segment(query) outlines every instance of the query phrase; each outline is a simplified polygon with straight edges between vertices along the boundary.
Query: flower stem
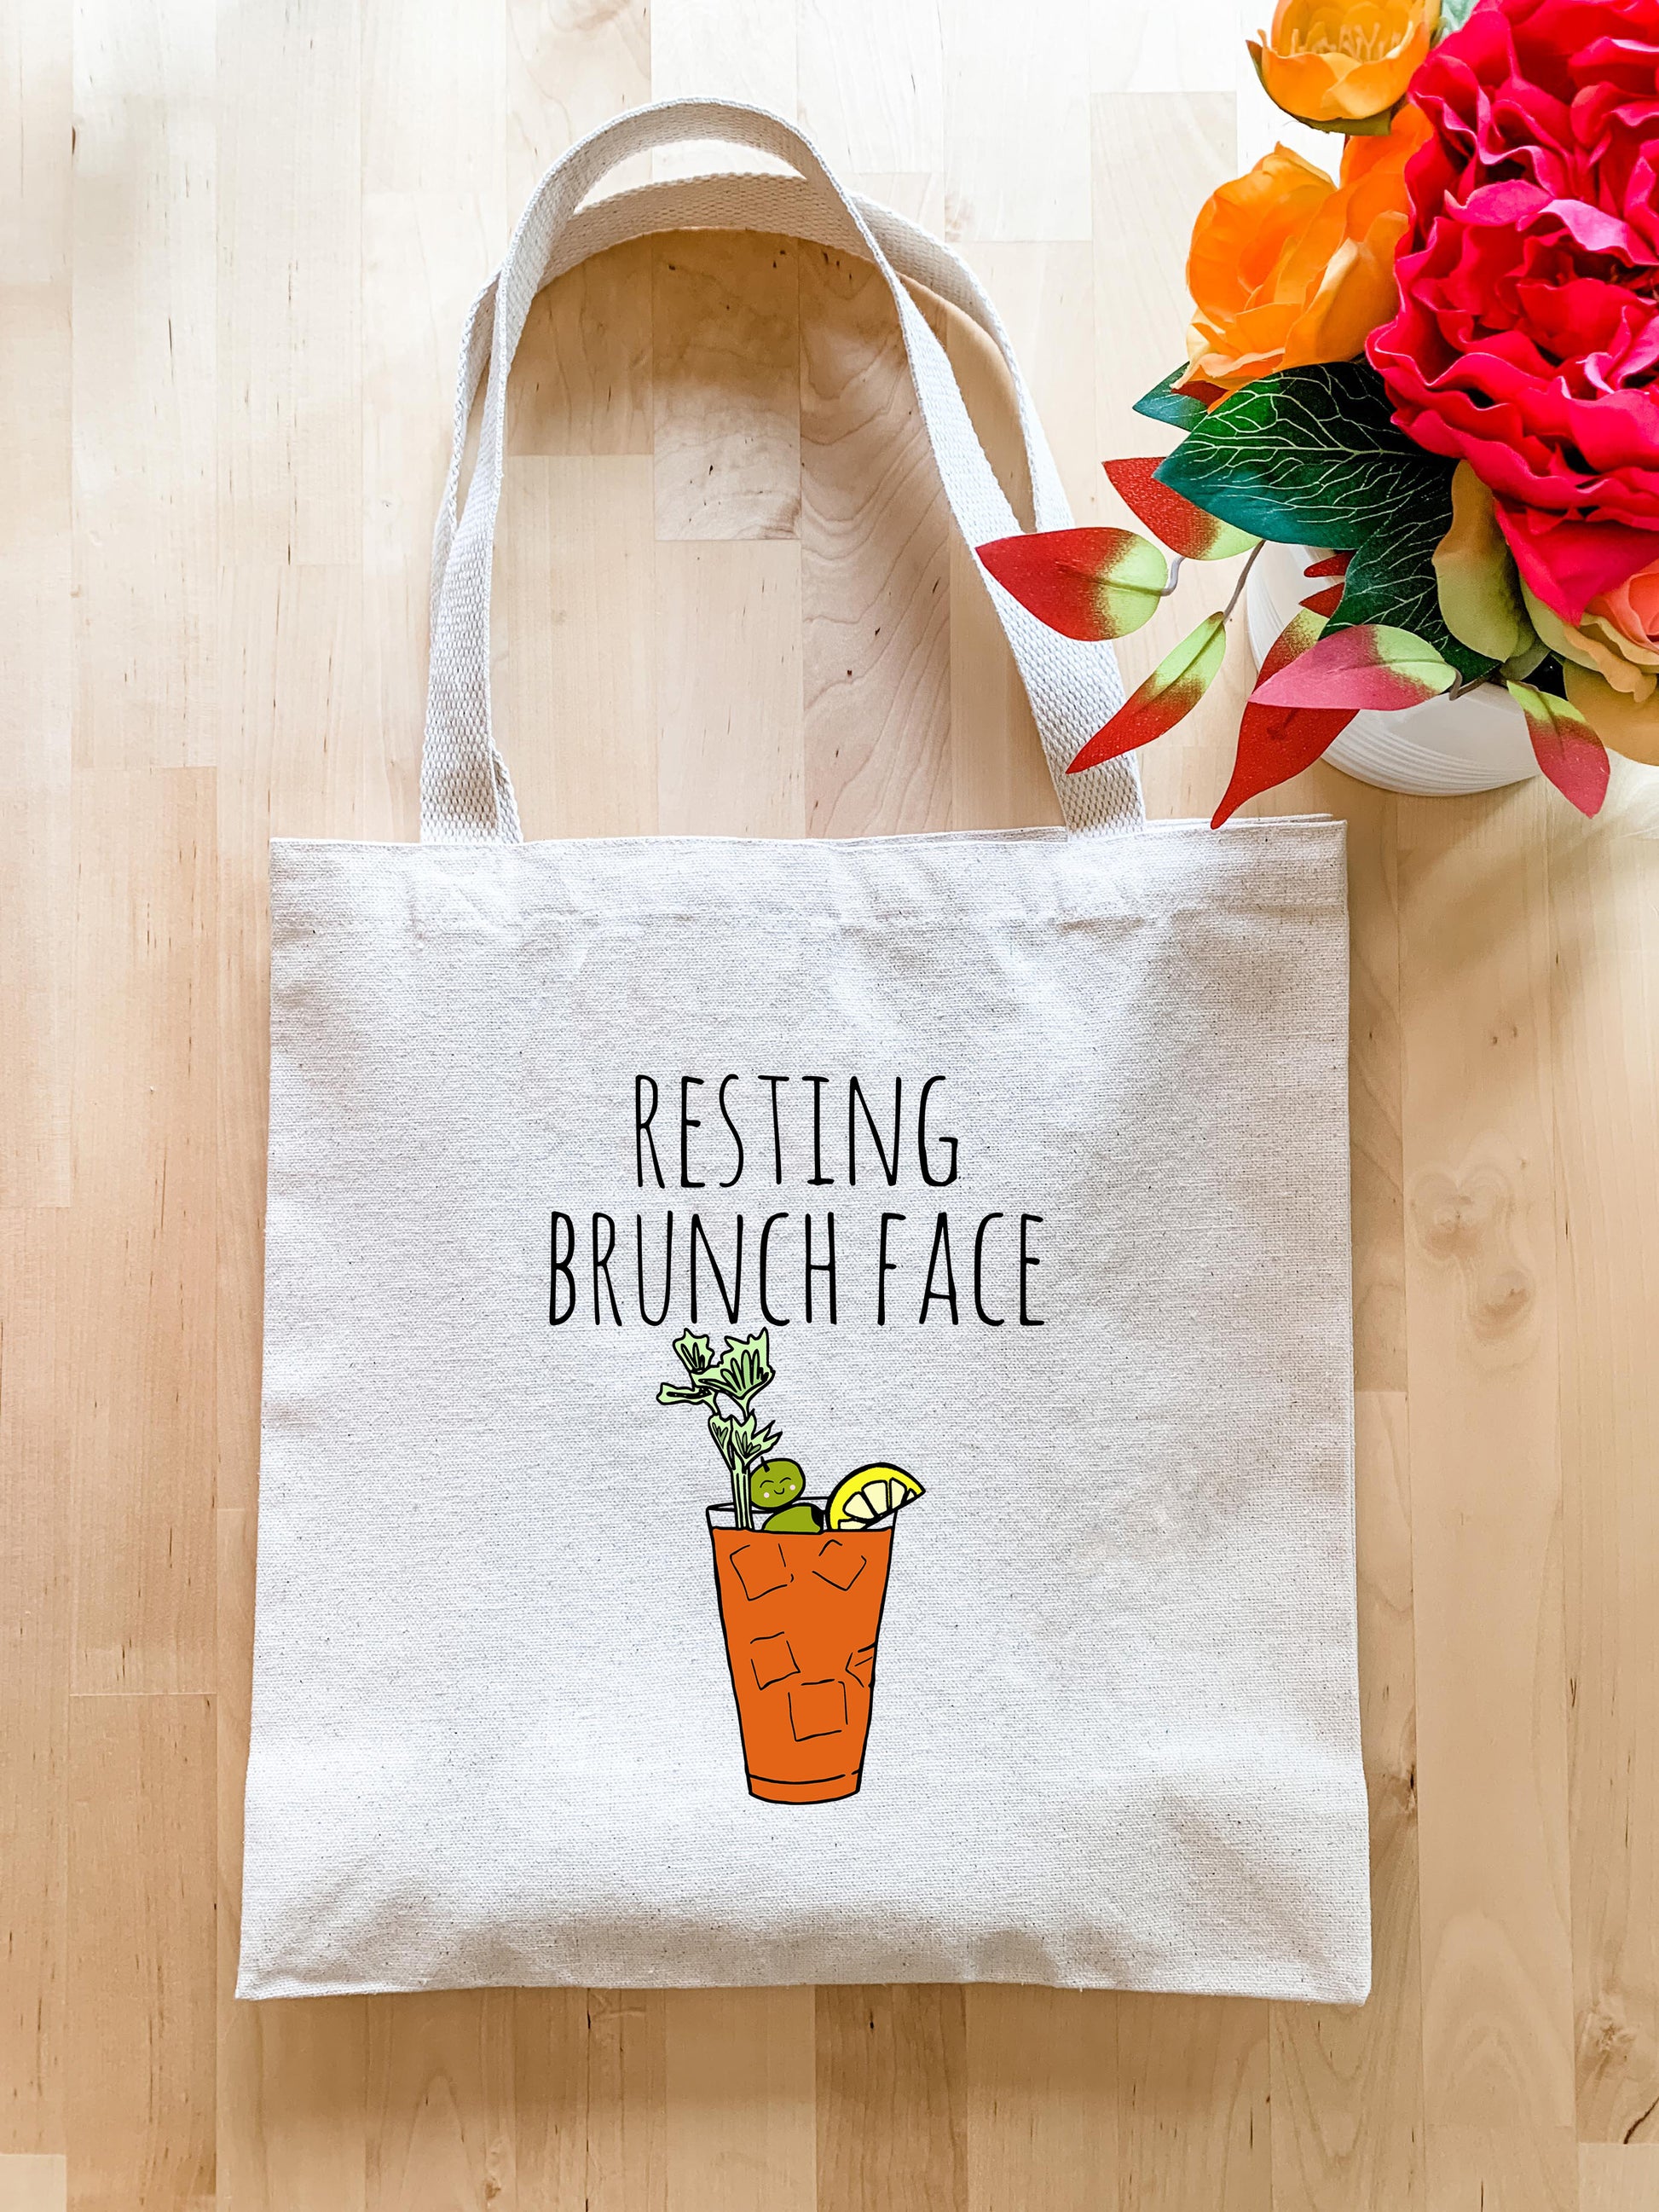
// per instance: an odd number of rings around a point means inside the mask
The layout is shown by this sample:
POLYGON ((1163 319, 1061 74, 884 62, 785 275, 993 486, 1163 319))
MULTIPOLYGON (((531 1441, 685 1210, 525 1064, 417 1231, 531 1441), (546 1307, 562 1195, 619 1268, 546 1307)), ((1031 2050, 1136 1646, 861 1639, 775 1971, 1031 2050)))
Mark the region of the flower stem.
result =
POLYGON ((1246 558, 1237 579, 1233 591, 1223 611, 1223 622, 1230 618, 1245 588, 1251 569, 1267 542, 1260 539, 1246 558))

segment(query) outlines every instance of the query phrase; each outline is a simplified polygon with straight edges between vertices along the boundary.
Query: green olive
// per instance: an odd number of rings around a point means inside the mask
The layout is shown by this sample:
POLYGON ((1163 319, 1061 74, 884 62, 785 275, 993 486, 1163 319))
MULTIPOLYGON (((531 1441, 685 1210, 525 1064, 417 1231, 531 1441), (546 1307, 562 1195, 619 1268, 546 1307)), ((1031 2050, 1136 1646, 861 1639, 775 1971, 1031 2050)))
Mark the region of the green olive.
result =
POLYGON ((811 1503, 801 1502, 787 1506, 769 1515, 763 1524, 767 1533, 817 1533, 823 1526, 820 1510, 811 1503))
POLYGON ((787 1505, 800 1496, 805 1486, 805 1478, 799 1463, 788 1459, 775 1459, 763 1462, 750 1473, 750 1492, 752 1505, 763 1510, 787 1505))

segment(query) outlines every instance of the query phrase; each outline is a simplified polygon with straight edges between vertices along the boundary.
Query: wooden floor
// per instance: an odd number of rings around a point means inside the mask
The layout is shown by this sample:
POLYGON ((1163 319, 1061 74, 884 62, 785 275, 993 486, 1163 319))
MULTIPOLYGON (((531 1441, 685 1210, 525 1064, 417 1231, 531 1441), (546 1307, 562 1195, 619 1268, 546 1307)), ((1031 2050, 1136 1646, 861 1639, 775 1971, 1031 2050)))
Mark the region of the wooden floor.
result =
MULTIPOLYGON (((1605 817, 1589 828, 1534 786, 1456 804, 1398 800, 1318 770, 1276 800, 1348 819, 1354 921, 1353 1115, 1363 1660, 1375 1847, 1376 1993, 1364 2010, 957 1987, 679 1994, 529 1992, 239 2006, 232 2002, 258 1463, 267 837, 414 836, 428 566, 460 315, 541 166, 593 122, 655 94, 720 88, 796 113, 860 185, 951 234, 997 296, 1028 363, 1081 517, 1115 514, 1098 459, 1160 446, 1127 403, 1180 356, 1186 228, 1234 159, 1233 21, 1222 0, 27 0, 0 16, 0 375, 4 386, 0 893, 0 2209, 235 2207, 252 2212, 1263 2212, 1659 2206, 1659 780, 1620 769, 1605 817)), ((528 833, 694 830, 827 834, 1054 819, 1054 803, 999 640, 927 474, 889 315, 866 270, 791 242, 699 237, 622 250, 547 295, 526 340, 503 529, 500 702, 528 833)), ((1205 714, 1146 762, 1155 811, 1210 811, 1246 678, 1243 643, 1205 714)), ((1133 682, 1228 586, 1203 571, 1122 656, 1133 682)), ((1009 422, 981 347, 949 337, 997 455, 1009 422)))

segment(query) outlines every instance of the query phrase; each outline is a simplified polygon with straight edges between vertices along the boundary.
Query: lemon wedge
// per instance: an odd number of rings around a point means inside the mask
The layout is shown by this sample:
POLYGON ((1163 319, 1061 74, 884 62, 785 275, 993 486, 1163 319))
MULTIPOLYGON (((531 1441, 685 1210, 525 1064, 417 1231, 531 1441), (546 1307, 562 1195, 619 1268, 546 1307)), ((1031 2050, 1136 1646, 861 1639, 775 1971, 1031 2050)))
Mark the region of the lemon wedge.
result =
POLYGON ((875 1465, 857 1468, 840 1483, 829 1501, 826 1526, 831 1530, 863 1528, 924 1495, 924 1486, 908 1473, 893 1466, 875 1465))

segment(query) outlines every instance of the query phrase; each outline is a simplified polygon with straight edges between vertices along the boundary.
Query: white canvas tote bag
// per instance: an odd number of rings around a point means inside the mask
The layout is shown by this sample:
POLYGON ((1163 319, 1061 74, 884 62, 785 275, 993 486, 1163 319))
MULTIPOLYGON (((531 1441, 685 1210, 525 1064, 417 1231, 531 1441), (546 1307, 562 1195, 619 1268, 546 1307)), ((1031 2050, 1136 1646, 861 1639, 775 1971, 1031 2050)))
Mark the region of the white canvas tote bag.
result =
POLYGON ((1014 374, 1039 527, 1069 521, 1055 471, 994 311, 963 264, 901 218, 842 191, 796 130, 755 110, 679 102, 626 116, 580 143, 543 180, 467 332, 436 564, 420 844, 281 841, 271 848, 271 1074, 263 1462, 240 1994, 254 1996, 556 1982, 607 1985, 984 1978, 1358 2001, 1369 1984, 1367 1834, 1356 1688, 1346 1072, 1347 953, 1342 829, 1323 819, 1147 825, 1130 763, 1068 779, 1065 766, 1122 696, 1110 651, 1057 639, 992 587, 1063 798, 1065 830, 792 842, 674 837, 524 842, 489 722, 489 597, 508 370, 532 295, 550 277, 620 239, 683 225, 782 229, 868 258, 888 281, 949 504, 970 544, 1017 529, 908 279, 975 318, 1014 374), (675 138, 733 141, 785 159, 797 176, 696 179, 582 204, 614 162, 675 138), (488 368, 479 447, 463 514, 455 516, 468 412, 488 368))

